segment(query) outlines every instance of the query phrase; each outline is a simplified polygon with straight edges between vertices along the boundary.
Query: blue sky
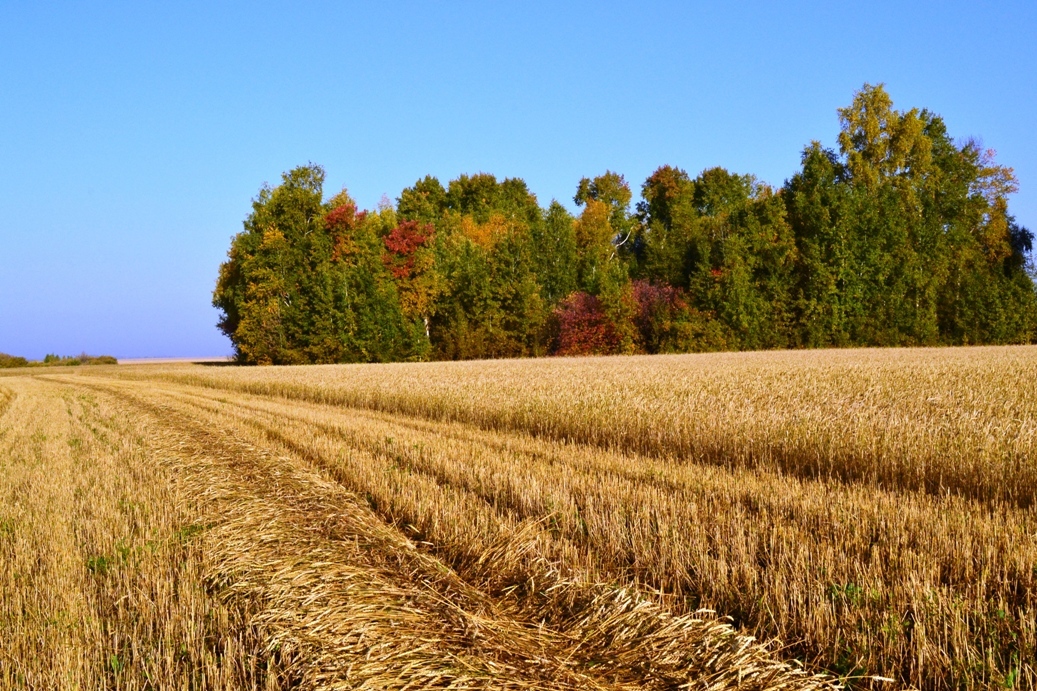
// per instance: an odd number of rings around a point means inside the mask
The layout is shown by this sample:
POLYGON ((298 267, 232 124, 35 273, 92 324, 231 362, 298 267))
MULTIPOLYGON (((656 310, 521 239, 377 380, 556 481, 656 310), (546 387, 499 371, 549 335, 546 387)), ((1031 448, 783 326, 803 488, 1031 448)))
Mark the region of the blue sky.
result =
POLYGON ((1037 230, 1037 41, 1037 2, 901 2, 669 3, 324 3, 0 3, 0 351, 37 358, 47 353, 108 353, 123 357, 201 356, 229 354, 231 344, 214 328, 218 315, 209 304, 218 266, 263 182, 277 183, 281 172, 312 160, 326 167, 328 194, 346 186, 362 206, 372 207, 430 172, 443 180, 480 171, 524 178, 544 206, 554 197, 570 206, 578 179, 610 169, 623 173, 635 188, 660 164, 678 165, 693 174, 716 164, 779 185, 796 170, 802 148, 813 139, 835 145, 837 112, 865 82, 885 82, 897 108, 926 107, 944 116, 953 137, 980 136, 1018 176, 1022 187, 1011 206, 1021 223, 1037 230))

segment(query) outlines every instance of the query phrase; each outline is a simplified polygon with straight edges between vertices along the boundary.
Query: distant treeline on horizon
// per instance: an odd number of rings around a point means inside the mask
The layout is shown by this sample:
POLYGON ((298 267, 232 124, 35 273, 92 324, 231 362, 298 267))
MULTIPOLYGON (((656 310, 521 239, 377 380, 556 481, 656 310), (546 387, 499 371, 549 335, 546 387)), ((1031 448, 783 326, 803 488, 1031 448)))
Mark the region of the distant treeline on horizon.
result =
POLYGON ((1018 188, 1014 173, 974 140, 954 141, 940 117, 926 110, 896 111, 884 87, 866 85, 840 113, 839 151, 813 143, 803 150, 801 167, 780 189, 718 167, 694 177, 671 165, 659 168, 641 185, 641 199, 632 210, 632 188, 613 171, 580 181, 574 199, 581 211, 575 218, 557 201, 542 209, 521 178, 498 180, 491 174, 462 175, 445 186, 428 176, 376 210, 360 211, 345 191, 323 201, 324 169, 312 164, 285 173, 280 186, 262 188, 220 271, 212 303, 224 313, 219 327, 231 338, 241 363, 284 364, 821 347, 1029 343, 1037 332, 1037 295, 1028 262, 1034 236, 1009 213, 1008 196, 1018 188))
POLYGON ((41 361, 32 361, 20 356, 14 356, 4 353, 0 353, 0 368, 11 368, 45 366, 68 366, 91 365, 118 364, 118 360, 112 356, 105 355, 93 356, 83 353, 77 356, 59 356, 55 354, 47 354, 41 361))

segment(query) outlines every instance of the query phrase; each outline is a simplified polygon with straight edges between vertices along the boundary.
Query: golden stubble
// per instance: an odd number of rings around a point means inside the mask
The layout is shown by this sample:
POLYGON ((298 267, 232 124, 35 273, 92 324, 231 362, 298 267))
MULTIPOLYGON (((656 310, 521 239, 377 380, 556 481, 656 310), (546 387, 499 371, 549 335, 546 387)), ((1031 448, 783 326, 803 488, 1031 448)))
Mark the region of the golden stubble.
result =
POLYGON ((826 670, 854 686, 944 688, 1034 687, 1037 614, 1037 484, 1033 459, 1037 349, 1003 348, 838 351, 285 368, 252 368, 161 365, 55 371, 0 380, 0 448, 6 448, 0 490, 38 523, 0 544, 26 561, 39 552, 59 561, 27 580, 4 576, 4 593, 41 601, 17 611, 72 611, 81 633, 63 632, 21 615, 19 649, 0 659, 0 673, 32 668, 38 651, 65 651, 65 661, 37 672, 77 676, 79 688, 147 688, 145 669, 165 669, 166 689, 184 685, 189 670, 208 670, 194 688, 640 688, 809 688, 833 682, 806 670, 826 670), (45 492, 25 491, 30 456, 45 492), (164 666, 144 661, 169 659, 173 637, 188 651, 164 666), (118 556, 136 543, 152 546, 148 558, 118 556), (116 555, 101 578, 94 555, 116 555), (179 595, 157 595, 167 581, 177 583, 179 595), (88 439, 78 450, 66 440, 88 439))
POLYGON ((538 436, 731 467, 751 467, 800 476, 864 482, 889 489, 946 492, 1029 507, 1037 498, 1037 469, 1032 462, 1037 434, 1037 346, 940 349, 793 351, 656 356, 263 368, 177 366, 117 369, 114 376, 159 379, 213 388, 474 424, 487 429, 525 432, 538 436))
POLYGON ((227 689, 260 688, 270 672, 253 664, 260 642, 241 610, 221 606, 206 593, 207 565, 190 516, 197 513, 197 499, 182 494, 171 468, 152 455, 144 440, 150 431, 139 416, 90 391, 27 378, 5 378, 6 405, 0 402, 0 644, 0 689, 227 689))
POLYGON ((543 535, 537 550, 544 560, 583 579, 648 585, 671 612, 690 612, 705 606, 735 617, 738 623, 763 639, 778 638, 788 646, 785 652, 837 671, 852 653, 852 676, 894 676, 934 688, 964 680, 977 686, 1001 672, 1025 679, 1035 641, 1033 586, 1037 549, 1037 525, 1032 510, 1006 505, 991 506, 955 495, 879 491, 865 484, 821 481, 627 454, 588 446, 479 430, 461 424, 402 419, 397 416, 176 387, 165 391, 187 407, 209 410, 211 424, 229 424, 310 460, 344 485, 364 494, 382 516, 452 555, 462 573, 507 522, 538 521, 543 535))

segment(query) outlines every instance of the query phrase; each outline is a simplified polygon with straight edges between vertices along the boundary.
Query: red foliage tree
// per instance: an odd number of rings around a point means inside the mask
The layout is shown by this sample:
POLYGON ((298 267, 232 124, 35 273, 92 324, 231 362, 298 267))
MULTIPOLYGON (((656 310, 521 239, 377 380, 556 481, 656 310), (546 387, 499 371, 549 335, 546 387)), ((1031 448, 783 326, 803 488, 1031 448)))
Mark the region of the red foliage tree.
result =
POLYGON ((635 321, 638 328, 643 334, 650 331, 654 322, 662 318, 669 318, 673 312, 688 308, 680 290, 667 284, 657 284, 644 280, 636 280, 631 283, 637 307, 635 321))
POLYGON ((357 228, 363 221, 367 214, 366 210, 357 213, 355 204, 348 202, 334 207, 325 215, 325 224, 331 235, 333 244, 332 260, 337 261, 357 251, 356 242, 353 236, 357 228))
POLYGON ((403 221, 384 238, 384 243, 387 251, 383 255, 383 261, 397 280, 410 279, 415 270, 416 253, 431 241, 433 234, 433 227, 430 223, 421 227, 417 221, 403 221))
POLYGON ((383 238, 384 250, 381 259, 392 275, 400 294, 401 307, 408 318, 419 318, 424 322, 427 335, 429 327, 429 318, 434 310, 436 298, 443 287, 436 268, 433 248, 434 228, 432 224, 421 225, 416 221, 403 221, 383 238))
POLYGON ((620 335, 605 314, 599 298, 584 292, 575 292, 564 299, 554 311, 554 315, 557 322, 558 336, 555 354, 564 356, 610 354, 617 351, 621 343, 620 335))
POLYGON ((352 227, 356 211, 356 206, 350 203, 346 203, 335 207, 326 214, 325 221, 326 225, 329 229, 333 229, 341 227, 352 227))

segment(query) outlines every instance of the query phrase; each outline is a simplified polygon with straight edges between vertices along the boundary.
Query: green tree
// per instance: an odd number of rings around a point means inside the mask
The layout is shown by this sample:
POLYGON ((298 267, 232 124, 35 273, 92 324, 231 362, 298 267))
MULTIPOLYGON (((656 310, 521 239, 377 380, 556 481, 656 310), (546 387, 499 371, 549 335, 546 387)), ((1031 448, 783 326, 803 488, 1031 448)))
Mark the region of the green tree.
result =
POLYGON ((790 179, 783 190, 789 221, 795 233, 798 251, 794 308, 798 316, 798 326, 794 341, 807 347, 846 346, 852 344, 851 323, 859 314, 856 306, 861 304, 861 277, 854 252, 855 239, 849 209, 848 188, 843 182, 846 172, 835 153, 815 142, 803 152, 801 171, 790 179))
POLYGON ((386 240, 396 227, 396 216, 391 207, 384 208, 377 213, 358 211, 353 201, 344 191, 329 200, 325 223, 333 238, 333 248, 330 268, 335 300, 333 313, 335 342, 339 345, 332 361, 344 362, 389 361, 426 357, 430 349, 420 313, 407 309, 414 304, 403 299, 409 286, 398 284, 392 271, 392 265, 386 262, 386 240))
POLYGON ((795 241, 786 220, 783 199, 748 175, 735 175, 722 168, 708 168, 693 180, 682 170, 666 166, 655 171, 642 186, 644 201, 638 208, 642 226, 638 240, 639 276, 683 289, 690 308, 700 315, 712 315, 721 322, 707 342, 746 348, 780 347, 789 345, 790 301, 795 260, 795 241))
POLYGON ((637 275, 687 290, 690 278, 699 265, 709 260, 709 242, 706 230, 700 221, 701 215, 696 204, 695 183, 684 170, 664 165, 656 170, 642 185, 642 202, 638 204, 639 234, 635 243, 635 250, 638 261, 637 275))
POLYGON ((638 332, 635 322, 637 310, 626 253, 620 249, 630 245, 637 219, 629 213, 629 204, 632 196, 629 186, 621 175, 608 171, 603 175, 591 179, 583 178, 579 185, 573 201, 584 208, 574 224, 577 264, 577 281, 581 290, 598 299, 610 331, 615 334, 617 353, 632 353, 638 350, 638 332))
POLYGON ((256 364, 290 364, 402 359, 422 349, 401 311, 395 286, 381 259, 381 235, 386 220, 377 214, 357 213, 355 205, 344 192, 325 204, 322 199, 324 172, 319 166, 307 165, 284 174, 277 188, 264 187, 253 203, 252 212, 244 222, 244 230, 233 238, 227 261, 222 264, 212 303, 224 312, 219 326, 230 338, 241 362, 256 364))
POLYGON ((330 238, 322 231, 323 219, 322 190, 324 171, 319 166, 309 165, 292 170, 282 176, 282 184, 275 188, 264 187, 253 203, 253 210, 244 223, 245 230, 234 238, 227 262, 222 265, 212 304, 225 312, 219 326, 231 339, 241 361, 262 364, 283 364, 307 362, 313 359, 312 347, 325 341, 328 328, 325 317, 331 302, 330 287, 322 278, 328 274, 325 265, 330 257, 330 238))
POLYGON ((437 178, 427 175, 425 178, 416 182, 414 186, 403 190, 397 202, 397 214, 404 220, 414 221, 424 224, 437 222, 446 208, 446 190, 437 178))
POLYGON ((546 336, 544 330, 548 309, 542 296, 542 280, 551 284, 554 289, 566 289, 565 268, 547 254, 545 243, 554 243, 564 255, 567 242, 565 220, 556 214, 549 227, 535 198, 521 179, 496 180, 492 175, 482 173, 455 179, 444 189, 434 178, 426 178, 400 194, 398 209, 403 220, 429 222, 435 233, 433 272, 438 278, 435 306, 429 322, 429 335, 435 356, 450 359, 523 356, 545 353, 546 336), (542 279, 537 277, 540 268, 546 269, 542 279))
POLYGON ((540 293, 547 306, 554 306, 571 293, 577 289, 577 247, 573 216, 557 201, 552 201, 542 222, 534 224, 530 230, 532 244, 530 248, 535 275, 541 286, 540 293))
POLYGON ((1007 201, 1016 184, 1012 170, 996 164, 993 154, 970 141, 957 146, 949 136, 942 118, 923 110, 896 111, 882 86, 865 85, 848 107, 840 110, 839 156, 814 144, 804 152, 802 169, 785 186, 783 194, 799 251, 796 297, 799 341, 810 346, 855 344, 888 345, 1027 341, 1033 337, 1035 320, 1033 284, 1024 269, 1025 233, 1013 229, 1007 201))

